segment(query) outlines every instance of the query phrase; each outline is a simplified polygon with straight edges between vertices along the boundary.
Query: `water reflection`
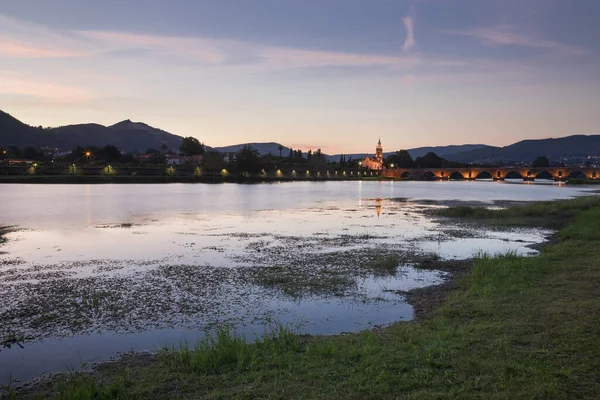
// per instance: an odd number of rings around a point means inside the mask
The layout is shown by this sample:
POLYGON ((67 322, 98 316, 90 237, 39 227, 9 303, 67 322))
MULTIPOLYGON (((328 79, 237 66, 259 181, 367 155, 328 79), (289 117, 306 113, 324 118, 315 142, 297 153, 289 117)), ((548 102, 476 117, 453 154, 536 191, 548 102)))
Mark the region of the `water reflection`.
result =
MULTIPOLYGON (((410 199, 490 201, 497 200, 535 200, 570 197, 580 194, 578 189, 553 185, 522 185, 464 182, 304 182, 250 185, 50 185, 0 185, 0 225, 16 225, 22 229, 9 234, 0 256, 0 299, 1 335, 19 331, 31 338, 23 349, 14 347, 0 351, 0 384, 9 372, 23 379, 82 360, 105 359, 119 351, 151 349, 163 342, 177 343, 180 339, 194 340, 203 329, 227 322, 243 332, 260 331, 267 320, 301 323, 304 333, 335 333, 358 330, 412 317, 412 310, 400 292, 441 282, 443 272, 413 270, 410 265, 400 265, 396 275, 384 277, 367 274, 361 269, 383 254, 437 254, 446 259, 471 257, 475 251, 531 253, 528 244, 540 242, 548 232, 530 229, 501 232, 472 229, 469 237, 443 226, 420 211, 425 207, 440 207, 410 199), (248 278, 274 266, 297 271, 301 277, 317 277, 307 284, 320 283, 322 276, 352 278, 354 290, 335 295, 309 290, 307 296, 293 298, 248 278), (81 316, 77 327, 60 315, 81 316), (16 321, 5 317, 16 313, 25 316, 16 321)), ((281 283, 282 276, 274 276, 275 281, 281 283)))

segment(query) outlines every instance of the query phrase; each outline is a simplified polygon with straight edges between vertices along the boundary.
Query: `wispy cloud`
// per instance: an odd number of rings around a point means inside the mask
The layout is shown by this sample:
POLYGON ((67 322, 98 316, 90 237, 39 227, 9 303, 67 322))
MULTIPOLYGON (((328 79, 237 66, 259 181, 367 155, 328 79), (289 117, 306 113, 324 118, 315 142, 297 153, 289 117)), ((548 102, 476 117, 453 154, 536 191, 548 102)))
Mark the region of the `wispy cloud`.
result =
POLYGON ((223 63, 225 59, 225 55, 218 46, 218 41, 206 40, 199 38, 168 36, 149 35, 109 31, 77 31, 74 36, 91 40, 97 47, 99 52, 106 53, 121 51, 130 51, 133 49, 141 49, 158 53, 165 55, 180 55, 213 64, 219 64, 223 63))
POLYGON ((31 96, 40 98, 49 99, 61 102, 78 102, 91 99, 93 97, 91 93, 84 88, 56 83, 25 76, 21 74, 9 72, 0 72, 0 95, 4 95, 8 94, 12 95, 31 96))
POLYGON ((50 48, 47 48, 33 44, 21 43, 8 38, 0 37, 0 54, 2 57, 21 58, 60 58, 81 56, 83 54, 77 52, 65 51, 58 49, 54 50, 50 48))
POLYGON ((408 68, 417 65, 420 61, 418 57, 414 56, 397 56, 375 55, 333 52, 313 51, 271 47, 265 47, 258 52, 265 66, 272 67, 293 68, 316 67, 358 67, 379 66, 395 68, 408 68))
POLYGON ((452 31, 446 32, 450 34, 471 37, 479 39, 484 43, 494 45, 512 45, 533 48, 546 49, 562 55, 575 56, 586 54, 587 51, 578 47, 566 45, 553 41, 541 39, 519 32, 513 27, 509 25, 500 25, 491 27, 484 27, 461 31, 452 31))
POLYGON ((224 67, 250 67, 254 69, 285 69, 318 67, 354 67, 377 66, 396 68, 415 66, 419 61, 417 56, 395 56, 307 50, 294 48, 268 46, 256 43, 240 41, 148 35, 139 35, 126 33, 97 31, 85 31, 77 33, 84 37, 95 40, 99 46, 107 51, 117 51, 121 49, 141 48, 163 54, 177 55, 203 61, 224 67))
POLYGON ((76 57, 84 55, 82 44, 59 31, 49 29, 43 26, 25 21, 13 19, 0 14, 0 57, 5 58, 59 58, 76 57))
POLYGON ((414 20, 411 16, 406 16, 402 18, 406 31, 406 38, 402 48, 406 51, 407 51, 411 49, 415 46, 414 27, 414 20))

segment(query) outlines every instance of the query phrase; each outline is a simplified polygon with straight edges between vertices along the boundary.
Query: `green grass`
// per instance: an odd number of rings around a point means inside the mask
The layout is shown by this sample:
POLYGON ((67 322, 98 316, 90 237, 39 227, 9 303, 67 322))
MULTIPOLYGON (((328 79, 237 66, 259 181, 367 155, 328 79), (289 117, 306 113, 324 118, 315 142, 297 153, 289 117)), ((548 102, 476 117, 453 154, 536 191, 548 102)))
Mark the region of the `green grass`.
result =
POLYGON ((527 226, 544 226, 553 228, 560 227, 580 213, 588 210, 592 208, 600 206, 600 196, 587 196, 566 200, 538 202, 532 203, 500 209, 492 209, 480 206, 466 206, 462 205, 436 210, 435 214, 440 216, 454 218, 467 218, 481 220, 487 223, 502 225, 527 226))
POLYGON ((292 267, 287 267, 275 266, 262 268, 252 276, 251 281, 256 284, 272 290, 276 290, 286 295, 296 299, 308 296, 317 295, 342 295, 352 288, 356 286, 355 277, 343 271, 330 270, 316 271, 307 271, 292 267))
POLYGON ((544 203, 509 213, 543 216, 545 212, 569 215, 570 224, 559 232, 559 242, 545 248, 543 253, 534 257, 520 257, 512 254, 491 258, 483 255, 475 261, 472 271, 463 276, 447 301, 427 318, 409 323, 400 323, 385 329, 344 336, 301 338, 283 329, 253 344, 225 332, 199 343, 194 349, 184 347, 163 352, 153 362, 140 364, 126 362, 93 376, 81 375, 55 383, 57 398, 71 399, 134 398, 167 399, 188 398, 231 399, 271 398, 276 399, 443 399, 469 398, 492 399, 596 399, 600 397, 600 228, 600 207, 594 199, 576 199, 564 202, 544 203))
POLYGON ((385 275, 393 276, 397 272, 400 262, 400 257, 396 255, 391 255, 379 258, 373 262, 368 266, 368 270, 372 271, 376 276, 387 276, 385 275))
POLYGON ((565 184, 574 185, 595 185, 600 184, 600 180, 594 179, 587 179, 578 178, 574 179, 568 179, 565 184))

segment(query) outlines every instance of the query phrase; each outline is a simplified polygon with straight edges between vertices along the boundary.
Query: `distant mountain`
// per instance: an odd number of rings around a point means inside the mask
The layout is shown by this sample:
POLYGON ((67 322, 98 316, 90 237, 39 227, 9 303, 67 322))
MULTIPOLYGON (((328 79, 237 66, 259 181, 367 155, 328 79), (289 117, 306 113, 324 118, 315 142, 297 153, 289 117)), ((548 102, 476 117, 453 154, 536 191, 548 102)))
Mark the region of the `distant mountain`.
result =
MULTIPOLYGON (((235 153, 241 150, 244 146, 248 145, 259 151, 258 152, 262 155, 273 154, 271 155, 279 156, 279 146, 282 146, 281 144, 273 142, 269 142, 265 143, 249 143, 239 144, 221 147, 212 148, 216 151, 227 153, 235 153)), ((291 148, 283 146, 283 148, 281 152, 281 156, 288 156, 291 148)))
MULTIPOLYGON (((115 145, 122 151, 134 151, 143 152, 150 148, 160 149, 163 144, 174 150, 179 148, 182 137, 150 126, 144 123, 126 120, 110 126, 95 124, 70 125, 56 128, 33 127, 22 122, 7 113, 0 111, 0 147, 16 146, 22 148, 29 146, 60 148, 68 151, 78 146, 98 146, 115 145)), ((525 140, 501 148, 479 144, 456 145, 407 149, 412 157, 416 158, 431 152, 449 160, 463 162, 531 162, 539 156, 547 156, 551 162, 567 158, 585 158, 589 156, 600 156, 600 135, 576 135, 555 139, 525 140)), ((280 155, 279 143, 271 142, 267 143, 247 143, 258 150, 261 155, 280 155)), ((229 146, 213 148, 221 152, 238 152, 246 143, 229 146)), ((346 159, 360 159, 374 153, 360 153, 358 154, 346 154, 346 159)), ((330 161, 339 161, 340 154, 327 156, 330 161)), ((281 153, 284 157, 289 154, 290 148, 284 146, 281 153)), ((384 157, 389 156, 393 152, 385 152, 384 157)))
MULTIPOLYGON (((421 157, 430 152, 433 152, 439 156, 444 158, 448 158, 448 156, 455 154, 480 149, 487 148, 491 146, 480 144, 467 144, 463 145, 454 145, 430 147, 421 147, 407 150, 413 159, 421 157)), ((354 160, 362 159, 366 156, 374 156, 374 151, 371 153, 363 153, 345 154, 346 159, 347 161, 350 157, 354 160)), ((333 155, 328 155, 328 161, 339 161, 341 154, 337 154, 333 155)), ((383 152, 384 159, 385 158, 394 153, 395 152, 383 152)))
POLYGON ((45 140, 46 132, 42 129, 32 127, 23 123, 9 114, 8 114, 0 110, 0 145, 5 146, 12 145, 20 147, 32 146, 42 142, 45 140))
POLYGON ((451 145, 447 146, 425 147, 414 148, 407 150, 413 159, 423 156, 430 152, 434 152, 436 154, 441 157, 446 158, 451 155, 464 152, 487 148, 491 147, 491 146, 480 144, 467 144, 463 145, 451 145))
POLYGON ((97 124, 85 124, 71 125, 54 128, 36 128, 25 124, 6 113, 0 111, 0 146, 16 146, 21 148, 29 146, 40 147, 46 146, 69 150, 79 145, 84 146, 95 146, 100 147, 108 145, 114 145, 122 151, 136 151, 143 152, 149 148, 159 149, 163 144, 172 149, 178 149, 181 142, 182 137, 152 127, 143 123, 139 123, 126 120, 108 127, 97 124))
POLYGON ((590 155, 600 155, 600 135, 574 135, 566 137, 553 139, 524 140, 508 146, 502 147, 486 147, 458 153, 445 157, 452 161, 469 162, 530 162, 534 160, 539 156, 546 156, 551 162, 566 158, 584 158, 590 155))

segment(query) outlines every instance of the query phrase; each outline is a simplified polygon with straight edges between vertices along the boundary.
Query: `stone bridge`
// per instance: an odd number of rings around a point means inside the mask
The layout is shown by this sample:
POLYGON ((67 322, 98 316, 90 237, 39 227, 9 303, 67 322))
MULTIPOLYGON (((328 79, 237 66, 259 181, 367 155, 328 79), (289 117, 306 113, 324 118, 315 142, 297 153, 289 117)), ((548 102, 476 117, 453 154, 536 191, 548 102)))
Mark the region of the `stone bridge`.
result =
POLYGON ((600 168, 562 167, 535 168, 521 167, 482 167, 472 168, 466 167, 464 168, 413 168, 405 169, 401 168, 385 169, 381 171, 381 176, 391 178, 411 180, 440 180, 459 179, 464 180, 491 179, 495 180, 514 179, 532 180, 539 179, 549 179, 559 181, 569 179, 600 179, 600 168))

